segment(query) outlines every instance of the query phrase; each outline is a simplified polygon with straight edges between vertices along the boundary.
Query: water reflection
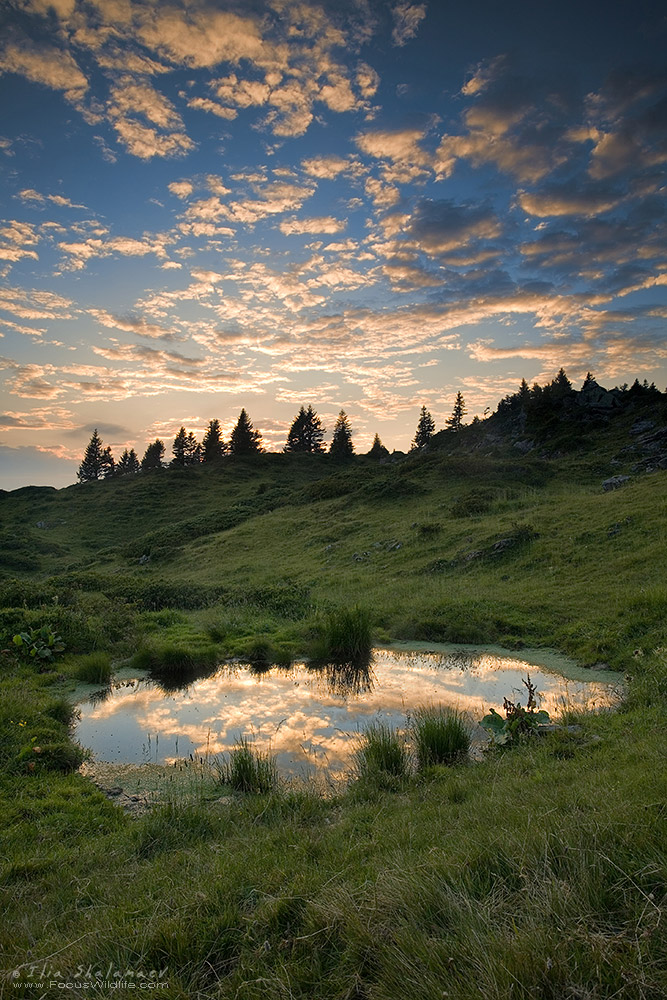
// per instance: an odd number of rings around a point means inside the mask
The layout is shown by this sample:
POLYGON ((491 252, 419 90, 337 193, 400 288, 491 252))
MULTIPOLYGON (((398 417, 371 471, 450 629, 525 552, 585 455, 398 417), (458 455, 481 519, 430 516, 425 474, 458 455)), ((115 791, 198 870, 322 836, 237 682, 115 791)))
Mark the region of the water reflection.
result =
POLYGON ((241 735, 253 735, 261 746, 270 746, 284 772, 303 773, 326 768, 333 773, 346 768, 351 738, 371 720, 379 717, 396 726, 404 726, 405 718, 417 705, 432 701, 453 705, 479 720, 489 707, 501 708, 504 697, 525 701, 522 679, 529 672, 539 691, 539 706, 556 716, 565 703, 569 706, 604 707, 614 699, 613 684, 572 680, 519 659, 463 651, 407 653, 377 649, 367 666, 326 666, 319 668, 303 664, 258 671, 242 664, 227 664, 206 675, 191 679, 179 690, 154 678, 121 682, 82 704, 77 736, 83 745, 91 748, 99 761, 170 763, 179 758, 211 756, 230 748, 241 735))

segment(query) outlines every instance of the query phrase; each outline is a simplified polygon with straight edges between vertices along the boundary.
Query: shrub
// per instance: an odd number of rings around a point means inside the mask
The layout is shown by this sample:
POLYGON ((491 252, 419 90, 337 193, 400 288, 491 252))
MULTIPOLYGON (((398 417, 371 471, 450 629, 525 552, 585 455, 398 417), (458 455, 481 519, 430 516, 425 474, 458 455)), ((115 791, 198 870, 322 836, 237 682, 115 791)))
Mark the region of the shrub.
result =
POLYGON ((331 612, 322 629, 319 653, 322 659, 327 659, 339 663, 366 661, 370 656, 372 644, 371 618, 367 609, 357 606, 351 609, 342 608, 331 612))
POLYGON ((465 758, 469 750, 471 739, 470 725, 467 719, 459 710, 440 705, 427 705, 416 708, 411 724, 411 732, 415 747, 418 766, 420 770, 438 764, 453 764, 465 758))
POLYGON ((258 793, 272 791, 277 786, 277 775, 275 757, 269 753, 258 750, 247 737, 241 737, 226 759, 216 765, 221 783, 237 791, 258 793))
POLYGON ((406 776, 408 769, 408 753, 403 736, 389 724, 379 722, 369 724, 359 738, 353 756, 355 771, 360 778, 374 778, 380 775, 399 778, 406 776))

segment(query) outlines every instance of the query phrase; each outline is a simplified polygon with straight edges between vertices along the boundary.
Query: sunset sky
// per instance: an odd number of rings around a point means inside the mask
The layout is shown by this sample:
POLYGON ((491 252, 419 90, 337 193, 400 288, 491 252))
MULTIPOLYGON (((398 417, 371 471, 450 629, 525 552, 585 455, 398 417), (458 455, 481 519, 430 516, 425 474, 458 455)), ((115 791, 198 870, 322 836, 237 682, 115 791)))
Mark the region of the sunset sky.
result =
POLYGON ((312 402, 330 434, 341 407, 350 417, 357 452, 369 449, 376 430, 388 448, 408 449, 423 403, 442 427, 461 389, 471 419, 526 380, 550 380, 562 364, 577 388, 589 368, 607 386, 646 378, 667 386, 667 274, 665 186, 667 155, 667 17, 662 3, 542 2, 367 0, 232 0, 172 2, 128 0, 3 0, 0 31, 0 348, 2 375, 0 487, 71 484, 94 426, 115 454, 163 437, 168 451, 181 424, 199 436, 214 416, 228 435, 244 405, 269 450, 281 450, 296 410, 312 402))

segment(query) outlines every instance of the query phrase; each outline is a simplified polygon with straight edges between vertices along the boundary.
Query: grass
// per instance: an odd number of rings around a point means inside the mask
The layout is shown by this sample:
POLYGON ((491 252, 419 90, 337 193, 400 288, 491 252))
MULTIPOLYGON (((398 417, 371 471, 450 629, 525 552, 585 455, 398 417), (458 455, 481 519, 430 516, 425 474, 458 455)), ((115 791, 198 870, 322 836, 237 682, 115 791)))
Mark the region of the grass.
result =
POLYGON ((74 665, 73 675, 76 679, 87 683, 105 685, 110 682, 112 672, 111 665, 111 658, 109 654, 101 651, 91 653, 78 656, 74 665))
POLYGON ((360 736, 353 754, 353 763, 357 776, 364 781, 387 777, 402 778, 407 776, 409 768, 409 756, 403 735, 393 727, 381 722, 369 724, 360 736))
POLYGON ((460 711, 441 705, 427 705, 416 708, 409 726, 415 749, 418 769, 423 770, 434 765, 444 764, 448 765, 463 761, 469 753, 471 741, 471 723, 460 711))
POLYGON ((358 606, 351 608, 338 608, 330 612, 322 628, 320 641, 317 647, 317 658, 335 663, 355 663, 367 661, 370 656, 372 645, 371 617, 368 609, 358 606))
POLYGON ((240 737, 236 745, 217 766, 220 782, 235 791, 255 793, 265 793, 276 789, 278 781, 275 758, 270 752, 257 749, 249 738, 240 737))
MULTIPOLYGON (((146 647, 157 664, 171 646, 175 675, 207 649, 216 655, 302 655, 319 641, 323 621, 339 622, 329 636, 345 662, 371 639, 350 617, 355 608, 370 608, 375 637, 553 646, 587 664, 602 662, 627 673, 628 693, 620 711, 579 716, 580 733, 547 736, 465 768, 427 767, 418 780, 391 777, 393 739, 371 738, 391 778, 323 797, 273 785, 249 741, 223 762, 238 788, 256 788, 254 794, 228 795, 206 789, 131 820, 55 754, 30 770, 32 746, 67 745, 70 711, 58 687, 75 659, 36 668, 3 656, 0 674, 0 868, 4 913, 0 936, 6 970, 45 958, 52 969, 70 977, 80 967, 167 971, 169 998, 204 997, 214 1000, 392 1000, 396 997, 514 1000, 661 1000, 667 994, 665 777, 667 680, 664 566, 667 562, 665 472, 636 476, 621 490, 603 494, 600 481, 615 472, 631 473, 628 428, 610 424, 589 452, 544 463, 503 453, 494 457, 426 455, 403 465, 335 470, 324 461, 272 456, 192 472, 0 496, 6 531, 23 539, 20 565, 1 581, 3 634, 48 624, 64 635, 68 654, 101 651, 118 660, 146 647), (530 525, 532 533, 492 558, 467 558, 514 534, 517 525, 530 525)), ((36 995, 20 978, 10 989, 16 998, 36 995)))

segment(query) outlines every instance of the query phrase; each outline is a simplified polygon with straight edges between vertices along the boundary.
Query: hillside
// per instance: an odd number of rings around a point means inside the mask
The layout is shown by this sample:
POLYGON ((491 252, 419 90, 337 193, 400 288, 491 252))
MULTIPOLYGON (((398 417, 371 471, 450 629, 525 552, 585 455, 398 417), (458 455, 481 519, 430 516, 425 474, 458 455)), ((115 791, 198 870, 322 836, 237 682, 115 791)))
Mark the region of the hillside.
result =
POLYGON ((409 992, 422 999, 662 1000, 667 990, 665 934, 665 782, 667 473, 646 434, 661 442, 663 416, 634 410, 591 424, 583 435, 563 434, 558 448, 501 421, 435 437, 424 453, 336 465, 328 456, 265 455, 54 490, 31 487, 3 495, 2 658, 0 717, 0 857, 6 908, 0 939, 16 997, 59 996, 59 984, 102 970, 96 996, 118 995, 105 977, 169 982, 161 996, 215 1000, 394 1000, 409 992), (175 786, 145 817, 131 819, 76 771, 81 752, 69 738, 71 680, 132 665, 185 677, 234 655, 264 668, 317 652, 331 612, 365 608, 375 640, 412 639, 555 647, 586 665, 607 665, 626 673, 627 691, 618 712, 569 716, 577 728, 519 742, 474 764, 432 767, 415 777, 352 781, 348 790, 326 797, 305 786, 247 794, 195 784, 187 794, 175 786), (19 631, 43 628, 62 637, 66 649, 51 660, 23 658, 11 638, 19 631))

